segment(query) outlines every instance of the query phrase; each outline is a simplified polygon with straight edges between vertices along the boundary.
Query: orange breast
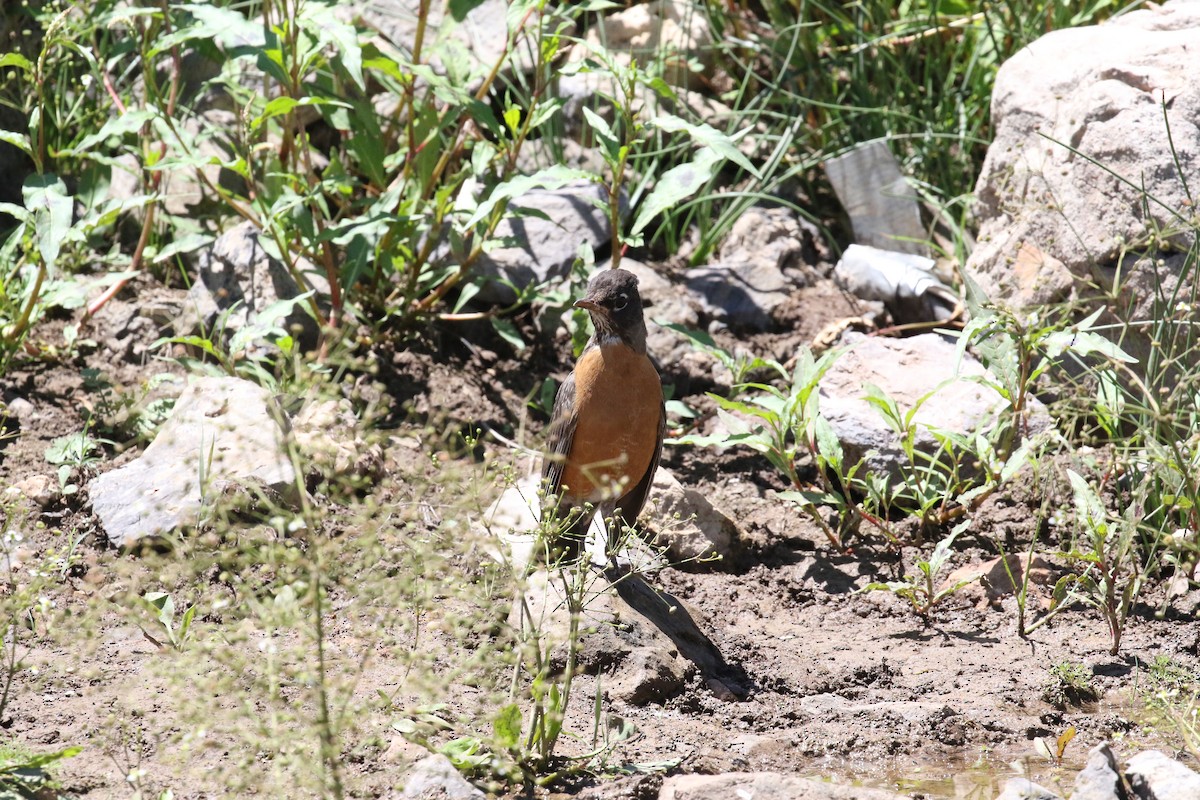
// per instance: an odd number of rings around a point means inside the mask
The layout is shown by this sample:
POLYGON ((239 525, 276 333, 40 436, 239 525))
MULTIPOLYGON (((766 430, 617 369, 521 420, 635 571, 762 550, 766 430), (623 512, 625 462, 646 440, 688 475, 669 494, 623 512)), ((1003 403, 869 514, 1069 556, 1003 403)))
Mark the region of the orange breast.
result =
POLYGON ((577 424, 562 480, 566 495, 576 503, 587 502, 595 503, 624 495, 646 474, 658 443, 662 398, 660 379, 650 360, 621 343, 599 347, 585 353, 575 366, 575 408, 577 424))

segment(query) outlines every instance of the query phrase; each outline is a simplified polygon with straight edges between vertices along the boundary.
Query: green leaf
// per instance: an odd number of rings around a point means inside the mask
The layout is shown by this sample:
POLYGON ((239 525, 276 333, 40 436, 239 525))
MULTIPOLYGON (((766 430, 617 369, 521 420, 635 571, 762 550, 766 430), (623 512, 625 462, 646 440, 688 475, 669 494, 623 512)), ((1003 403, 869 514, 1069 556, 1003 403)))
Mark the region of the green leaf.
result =
POLYGON ((90 151, 101 145, 105 144, 110 138, 119 138, 131 133, 139 132, 145 125, 157 117, 157 112, 147 109, 136 109, 108 119, 98 131, 85 137, 72 147, 60 151, 59 155, 90 155, 90 151))
POLYGON ((631 229, 631 234, 638 234, 659 214, 699 191, 713 176, 720 158, 714 150, 706 147, 698 151, 693 161, 676 166, 661 175, 652 191, 642 204, 637 217, 631 229))
POLYGON ((505 749, 514 749, 519 745, 522 729, 522 716, 519 706, 513 702, 502 708, 493 719, 492 724, 497 743, 505 749))
POLYGON ((56 264, 62 244, 70 229, 73 212, 73 203, 64 183, 53 174, 31 175, 22 188, 25 207, 33 213, 39 252, 45 264, 50 267, 56 264))
POLYGON ((508 319, 497 317, 491 317, 491 323, 493 328, 504 340, 508 342, 518 351, 525 349, 526 343, 514 323, 508 319))
POLYGON ((559 165, 555 165, 538 171, 532 175, 515 177, 498 185, 484 202, 479 204, 474 213, 464 224, 464 229, 469 229, 489 216, 496 207, 503 202, 526 193, 536 188, 556 189, 574 181, 594 181, 596 177, 592 173, 559 165))
POLYGON ((448 5, 451 16, 457 22, 462 22, 472 10, 483 4, 484 0, 449 0, 448 5))
POLYGON ((705 124, 694 125, 670 114, 662 114, 649 122, 653 125, 669 132, 684 131, 698 144, 711 149, 720 157, 732 161, 755 177, 761 177, 760 172, 736 146, 736 141, 750 131, 747 129, 731 137, 705 124))
POLYGON ((12 131, 0 130, 0 141, 11 145, 18 148, 28 155, 32 155, 32 146, 28 135, 12 131))
POLYGON ((11 52, 0 55, 0 68, 9 67, 16 67, 28 72, 33 71, 34 67, 33 63, 19 53, 11 52))

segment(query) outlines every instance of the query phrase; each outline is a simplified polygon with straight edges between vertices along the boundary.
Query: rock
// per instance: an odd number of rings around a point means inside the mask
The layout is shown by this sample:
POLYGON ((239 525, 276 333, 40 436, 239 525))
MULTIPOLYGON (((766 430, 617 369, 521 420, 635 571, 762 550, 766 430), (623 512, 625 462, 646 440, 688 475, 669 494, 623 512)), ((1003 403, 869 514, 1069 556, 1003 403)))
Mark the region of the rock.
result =
POLYGON ((377 477, 382 470, 383 454, 379 444, 368 444, 362 437, 358 420, 349 401, 344 399, 306 404, 292 420, 292 433, 299 449, 306 458, 306 466, 310 474, 320 476, 338 475, 360 477, 377 477))
MULTIPOLYGON (((229 335, 250 325, 261 328, 264 336, 270 328, 280 328, 296 338, 302 347, 310 349, 316 346, 318 329, 305 301, 295 303, 288 310, 272 309, 278 302, 294 299, 304 292, 284 264, 269 254, 263 245, 263 235, 253 224, 247 221, 227 230, 206 250, 200 253, 197 278, 188 293, 184 310, 175 323, 177 333, 184 335, 203 330, 212 330, 223 316, 222 327, 229 335), (269 318, 263 315, 270 310, 269 318)), ((319 298, 328 297, 328 285, 324 275, 309 261, 301 258, 295 268, 316 291, 319 298)))
MULTIPOLYGON (((611 581, 598 571, 589 570, 580 594, 582 611, 578 626, 578 663, 585 672, 611 674, 610 690, 615 697, 635 705, 662 702, 683 689, 687 665, 669 639, 632 609, 613 591, 611 581)), ((570 629, 570 615, 561 582, 552 571, 540 570, 530 575, 509 616, 510 625, 520 630, 523 638, 537 640, 539 648, 557 669, 565 668, 570 629)))
MULTIPOLYGON (((571 65, 581 65, 587 59, 602 63, 609 58, 619 66, 628 67, 634 59, 640 65, 662 63, 661 76, 669 84, 686 89, 706 89, 701 72, 693 72, 691 63, 699 63, 701 71, 712 65, 712 35, 707 16, 686 0, 651 0, 602 17, 597 25, 590 27, 585 38, 571 49, 568 58, 571 65)), ((569 68, 557 79, 557 93, 564 101, 564 114, 569 121, 579 124, 582 108, 605 98, 622 97, 622 91, 607 70, 592 72, 586 68, 577 71, 569 68)), ((652 93, 639 91, 633 102, 635 113, 655 103, 652 93)))
POLYGON ((610 217, 596 202, 607 202, 607 189, 591 182, 573 182, 556 189, 534 189, 513 199, 504 219, 497 227, 493 239, 502 245, 482 253, 474 265, 478 273, 489 278, 477 296, 484 303, 507 304, 516 300, 516 292, 502 280, 521 288, 566 276, 575 262, 580 244, 587 241, 595 250, 611 242, 610 217), (521 217, 517 209, 526 209, 532 214, 521 217))
MULTIPOLYGON (((967 353, 955 373, 957 354, 955 345, 933 333, 901 339, 892 339, 847 333, 845 339, 853 345, 835 361, 820 383, 820 409, 841 442, 847 467, 863 459, 870 470, 897 479, 907 462, 897 436, 874 407, 864 399, 864 384, 875 384, 897 403, 902 415, 921 401, 913 420, 917 428, 916 447, 930 454, 939 447, 929 428, 959 433, 972 433, 984 429, 994 421, 1007 403, 996 391, 968 378, 986 375, 986 369, 967 353)), ((1039 402, 1035 407, 1035 421, 1046 419, 1043 408, 1039 402)))
MULTIPOLYGON (((1200 67, 1200 51, 1193 45, 1200 34, 1200 4, 1169 2, 1124 14, 1097 26, 1062 29, 1047 33, 1004 63, 996 74, 991 116, 995 132, 976 189, 980 236, 966 267, 992 299, 1021 307, 1067 299, 1094 279, 1109 284, 1118 276, 1142 300, 1141 317, 1153 299, 1153 271, 1145 260, 1135 269, 1117 264, 1124 247, 1156 241, 1154 231, 1170 231, 1174 247, 1186 246, 1195 234, 1174 215, 1190 216, 1186 172, 1200 153, 1200 129, 1191 122, 1200 116, 1200 87, 1194 79, 1200 67), (1166 123, 1185 175, 1178 174, 1166 123)), ((1159 275, 1170 284, 1180 265, 1168 258, 1159 275)), ((1155 250, 1145 254, 1155 259, 1163 253, 1155 250)))
POLYGON ((1116 759, 1108 743, 1102 743, 1089 751, 1087 762, 1083 770, 1077 775, 1070 800, 1126 800, 1116 759))
POLYGON ((32 419, 36 414, 36 408, 28 399, 20 397, 16 397, 6 403, 6 408, 8 415, 14 416, 19 420, 25 420, 32 419))
POLYGON ((58 496, 59 488, 58 482, 50 476, 38 474, 26 477, 13 484, 11 488, 38 506, 45 508, 58 496))
POLYGON ((857 243, 885 250, 928 256, 928 247, 925 243, 929 235, 921 220, 919 198, 913 186, 906 180, 886 141, 877 139, 859 145, 847 152, 826 162, 825 172, 839 200, 849 216, 857 243))
POLYGON ((822 276, 818 266, 830 259, 830 253, 817 227, 788 208, 772 208, 753 206, 741 214, 720 246, 718 261, 731 264, 760 264, 789 274, 795 287, 813 286, 822 276))
POLYGON ((259 386, 243 379, 204 377, 195 380, 177 400, 172 414, 139 459, 92 479, 88 487, 92 507, 113 546, 126 547, 143 538, 173 534, 181 527, 194 523, 203 503, 211 502, 214 492, 237 492, 242 485, 254 484, 288 504, 296 501, 295 473, 283 445, 283 437, 269 392, 259 386))
POLYGON ((1006 782, 1001 793, 995 800, 1063 800, 1060 796, 1026 778, 1010 778, 1006 782))
POLYGON ((861 299, 882 301, 896 323, 939 321, 945 321, 953 316, 959 304, 957 293, 941 282, 933 270, 934 261, 923 256, 851 244, 844 252, 835 268, 834 277, 843 288, 861 299))
POLYGON ((752 798, 756 800, 901 800, 902 796, 885 790, 843 785, 778 773, 730 773, 719 775, 680 775, 668 777, 664 782, 658 800, 729 800, 733 798, 752 798))
POLYGON ((737 524, 724 512, 714 507, 702 493, 685 487, 666 469, 659 467, 656 471, 643 516, 657 533, 652 544, 665 548, 672 563, 695 562, 713 558, 727 558, 732 555, 734 544, 742 539, 737 524))
POLYGON ((471 784, 457 771, 449 759, 443 754, 432 754, 413 765, 402 778, 403 787, 398 793, 394 792, 387 796, 393 800, 485 800, 486 796, 482 791, 471 784))
POLYGON ((703 310, 721 322, 735 329, 762 331, 768 330, 773 324, 772 312, 788 299, 792 287, 786 276, 778 267, 762 262, 736 264, 720 263, 691 268, 686 273, 687 288, 698 296, 703 310))
MULTIPOLYGON (((483 0, 469 4, 470 9, 460 21, 445 13, 446 3, 430 3, 423 50, 424 58, 440 73, 446 73, 445 58, 447 54, 454 58, 456 70, 466 69, 470 73, 462 77, 464 89, 473 93, 491 69, 505 54, 509 24, 507 18, 509 4, 503 0, 483 0)), ((417 27, 417 3, 406 0, 359 0, 355 2, 338 4, 337 13, 343 20, 357 22, 380 33, 394 45, 409 53, 413 50, 417 27)), ((512 55, 513 67, 522 71, 530 69, 534 64, 529 46, 516 46, 512 55)), ((536 19, 526 19, 526 26, 531 32, 536 19)), ((570 36, 570 28, 562 33, 570 36)))
POLYGON ((1150 750, 1139 753, 1128 760, 1125 774, 1134 795, 1141 800, 1193 800, 1200 797, 1200 775, 1192 771, 1178 761, 1157 750, 1150 750))

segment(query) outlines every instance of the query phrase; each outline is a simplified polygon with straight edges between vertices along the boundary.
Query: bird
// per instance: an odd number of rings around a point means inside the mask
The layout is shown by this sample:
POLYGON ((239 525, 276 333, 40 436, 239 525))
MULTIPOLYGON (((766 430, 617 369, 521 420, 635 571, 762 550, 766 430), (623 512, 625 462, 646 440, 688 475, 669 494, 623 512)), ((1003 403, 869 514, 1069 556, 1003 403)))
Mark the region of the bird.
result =
POLYGON ((544 509, 562 529, 552 544, 562 559, 573 560, 579 556, 593 517, 598 510, 608 526, 606 553, 613 558, 622 526, 633 527, 645 503, 660 458, 665 429, 665 410, 661 379, 647 352, 647 330, 636 276, 627 270, 609 267, 591 278, 584 296, 572 305, 588 312, 595 330, 568 377, 561 385, 555 398, 542 470, 546 501, 544 509))

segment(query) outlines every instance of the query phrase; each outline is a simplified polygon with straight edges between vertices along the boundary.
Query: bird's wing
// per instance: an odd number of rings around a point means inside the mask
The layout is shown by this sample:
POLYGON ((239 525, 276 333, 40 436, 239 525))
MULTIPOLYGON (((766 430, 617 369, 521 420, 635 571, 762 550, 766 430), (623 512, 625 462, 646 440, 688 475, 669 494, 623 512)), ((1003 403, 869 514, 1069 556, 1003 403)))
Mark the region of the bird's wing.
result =
POLYGON ((651 460, 646 472, 635 486, 617 502, 617 508, 622 519, 631 527, 636 524, 637 518, 645 504, 660 459, 665 432, 665 399, 660 405, 659 423, 656 446, 651 460))
POLYGON ((547 445, 542 468, 542 479, 547 491, 547 497, 557 496, 561 488, 562 477, 572 445, 577 423, 575 404, 575 377, 573 372, 559 387, 552 413, 547 445))

